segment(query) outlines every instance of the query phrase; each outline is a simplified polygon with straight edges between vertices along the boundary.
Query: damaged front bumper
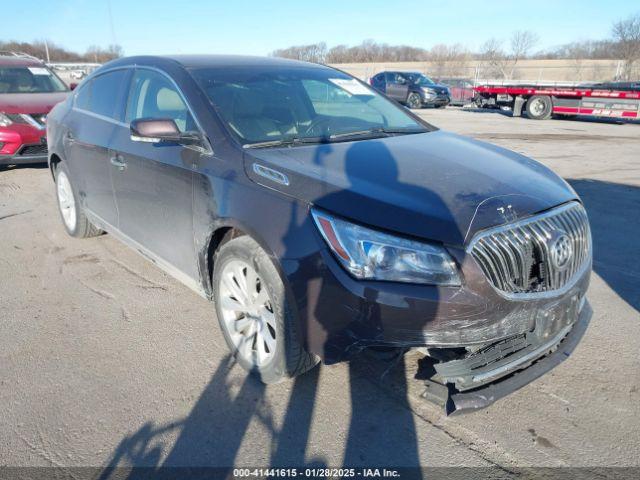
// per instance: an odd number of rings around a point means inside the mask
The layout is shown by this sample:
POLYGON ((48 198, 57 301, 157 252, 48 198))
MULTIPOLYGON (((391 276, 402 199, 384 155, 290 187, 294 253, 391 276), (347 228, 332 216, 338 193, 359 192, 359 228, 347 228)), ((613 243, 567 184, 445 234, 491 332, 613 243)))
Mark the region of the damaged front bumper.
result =
POLYGON ((458 414, 487 407, 497 400, 519 389, 548 372, 567 359, 577 346, 586 331, 593 313, 588 301, 583 301, 576 323, 568 325, 548 341, 526 347, 497 361, 478 368, 473 368, 473 362, 457 361, 434 364, 436 374, 426 381, 426 398, 444 406, 447 414, 458 414), (443 380, 452 382, 443 384, 443 380))
MULTIPOLYGON (((463 354, 484 349, 501 341, 514 339, 538 345, 551 340, 564 328, 574 323, 589 284, 590 266, 586 266, 563 291, 545 293, 529 298, 504 298, 488 283, 472 257, 461 251, 450 250, 458 259, 465 276, 465 283, 459 287, 444 287, 377 282, 362 282, 350 277, 326 250, 318 256, 311 256, 304 262, 282 262, 297 304, 301 331, 307 350, 317 355, 327 364, 347 360, 367 347, 373 346, 406 348, 419 347, 446 354, 458 350, 463 354)), ((438 360, 454 360, 460 358, 459 353, 438 360)), ((522 350, 518 344, 504 347, 522 350)))
POLYGON ((442 383, 451 383, 460 391, 473 389, 491 382, 514 371, 526 368, 542 356, 555 350, 562 341, 572 330, 578 317, 578 312, 582 312, 587 304, 586 298, 575 295, 538 311, 534 328, 530 331, 475 349, 469 350, 460 358, 439 362, 434 365, 435 370, 442 383), (550 322, 550 318, 556 317, 554 322, 550 322))

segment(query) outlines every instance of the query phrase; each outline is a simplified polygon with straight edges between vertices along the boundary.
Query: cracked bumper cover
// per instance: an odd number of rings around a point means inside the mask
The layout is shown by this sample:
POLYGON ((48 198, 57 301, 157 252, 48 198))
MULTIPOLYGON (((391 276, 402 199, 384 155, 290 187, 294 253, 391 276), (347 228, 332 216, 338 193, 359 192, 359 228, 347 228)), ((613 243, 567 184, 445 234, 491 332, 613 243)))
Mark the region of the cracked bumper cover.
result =
POLYGON ((568 358, 575 349, 586 331, 593 314, 591 306, 585 301, 577 320, 562 339, 551 348, 540 353, 541 357, 533 358, 526 362, 513 366, 508 375, 499 380, 475 389, 462 392, 448 391, 448 398, 444 399, 445 407, 448 414, 458 414, 487 407, 499 399, 523 387, 551 370, 568 358), (550 349, 554 351, 545 355, 550 349))
POLYGON ((575 321, 575 314, 567 314, 567 309, 582 302, 589 283, 590 265, 581 272, 567 290, 557 295, 523 300, 505 298, 491 286, 473 258, 462 250, 449 248, 449 252, 456 258, 465 277, 461 287, 443 287, 357 280, 349 276, 325 248, 301 261, 283 260, 282 266, 295 299, 304 343, 307 349, 329 364, 345 360, 369 346, 453 348, 471 346, 485 346, 514 336, 536 331, 542 338, 555 335, 563 328, 575 321))

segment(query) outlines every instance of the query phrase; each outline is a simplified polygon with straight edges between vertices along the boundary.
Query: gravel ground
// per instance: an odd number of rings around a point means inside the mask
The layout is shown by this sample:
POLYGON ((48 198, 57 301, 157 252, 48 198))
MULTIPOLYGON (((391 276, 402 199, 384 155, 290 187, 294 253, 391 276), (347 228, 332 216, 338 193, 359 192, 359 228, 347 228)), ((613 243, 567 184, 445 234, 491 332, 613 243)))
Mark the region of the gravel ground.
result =
POLYGON ((438 407, 421 399, 422 385, 412 378, 416 359, 410 354, 383 377, 384 363, 364 357, 348 364, 319 368, 291 383, 263 387, 230 361, 211 305, 110 236, 78 241, 65 235, 55 207, 53 184, 47 168, 21 167, 0 172, 0 465, 31 466, 187 465, 192 466, 345 465, 499 466, 508 469, 526 466, 640 466, 640 246, 640 125, 562 120, 540 122, 506 117, 499 113, 449 108, 445 110, 421 110, 419 114, 439 127, 508 147, 545 163, 567 179, 584 199, 592 224, 595 250, 594 271, 589 297, 595 313, 587 334, 572 356, 552 372, 483 411, 447 419, 438 407))

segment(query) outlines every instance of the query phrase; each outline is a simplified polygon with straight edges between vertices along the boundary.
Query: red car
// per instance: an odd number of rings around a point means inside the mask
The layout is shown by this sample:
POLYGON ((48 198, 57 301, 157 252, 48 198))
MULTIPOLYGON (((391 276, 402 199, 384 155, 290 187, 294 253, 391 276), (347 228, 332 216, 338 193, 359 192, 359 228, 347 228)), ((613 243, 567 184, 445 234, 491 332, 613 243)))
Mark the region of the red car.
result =
POLYGON ((440 84, 448 86, 451 93, 451 99, 450 104, 463 106, 472 102, 475 94, 473 87, 473 83, 471 80, 460 78, 442 78, 437 80, 440 84))
POLYGON ((42 62, 35 58, 23 56, 0 56, 0 167, 5 165, 47 162, 46 116, 55 105, 66 98, 70 90, 62 80, 58 77, 42 62))

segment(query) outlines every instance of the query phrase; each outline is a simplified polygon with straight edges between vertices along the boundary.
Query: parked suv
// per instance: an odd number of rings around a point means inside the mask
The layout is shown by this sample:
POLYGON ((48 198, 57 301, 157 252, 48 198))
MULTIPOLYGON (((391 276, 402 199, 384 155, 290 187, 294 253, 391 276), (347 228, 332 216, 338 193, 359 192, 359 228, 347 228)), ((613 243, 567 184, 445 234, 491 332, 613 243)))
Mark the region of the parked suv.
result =
POLYGON ((457 405, 482 406, 550 369, 571 352, 591 317, 585 296, 591 269, 591 244, 587 215, 576 193, 551 170, 517 153, 436 129, 349 75, 325 66, 281 59, 223 56, 126 57, 109 63, 92 73, 66 101, 52 110, 47 125, 50 159, 62 221, 69 235, 88 238, 106 230, 214 303, 219 325, 237 361, 269 383, 306 372, 320 359, 333 364, 369 346, 392 348, 423 347, 435 365, 434 378, 456 392, 457 405), (511 375, 496 387, 495 380, 526 368, 521 374, 511 375))
POLYGON ((397 72, 386 71, 377 74, 370 79, 370 83, 375 89, 400 102, 407 105, 410 108, 416 109, 425 106, 440 108, 446 107, 450 101, 450 93, 448 87, 437 84, 427 76, 418 72, 397 72))
POLYGON ((46 128, 45 124, 47 115, 53 106, 67 97, 69 89, 44 63, 32 57, 16 55, 0 55, 0 166, 11 164, 47 162, 46 128))

